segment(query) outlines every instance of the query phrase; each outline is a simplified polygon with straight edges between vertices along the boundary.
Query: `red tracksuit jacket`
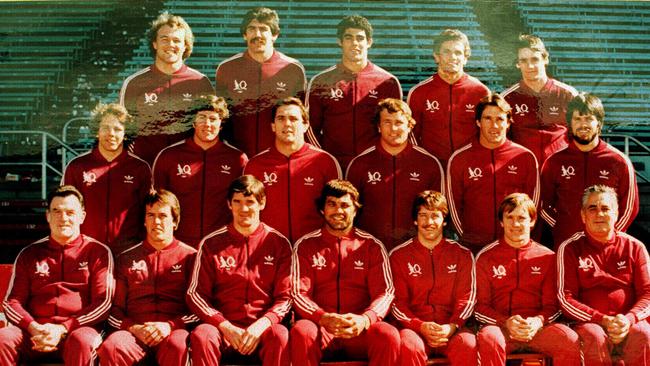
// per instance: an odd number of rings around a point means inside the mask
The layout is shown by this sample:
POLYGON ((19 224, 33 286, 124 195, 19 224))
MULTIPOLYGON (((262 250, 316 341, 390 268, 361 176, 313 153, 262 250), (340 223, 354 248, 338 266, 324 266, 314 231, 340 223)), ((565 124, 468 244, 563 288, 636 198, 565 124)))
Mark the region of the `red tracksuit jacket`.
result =
POLYGON ((15 260, 11 282, 3 305, 5 314, 10 322, 26 331, 31 322, 63 324, 69 332, 81 326, 95 326, 108 316, 114 291, 113 258, 110 249, 106 246, 85 235, 80 235, 73 243, 62 246, 51 238, 44 238, 26 247, 20 252, 15 260))
POLYGON ((510 128, 511 137, 513 141, 524 146, 533 152, 541 166, 548 157, 555 152, 567 146, 566 131, 567 133, 566 112, 568 104, 577 93, 576 89, 559 81, 549 78, 546 84, 538 93, 532 90, 521 81, 502 92, 504 98, 513 109, 513 122, 510 128))
POLYGON ((540 244, 532 241, 519 249, 509 246, 503 238, 481 249, 476 259, 476 282, 477 294, 475 312, 476 319, 483 323, 503 326, 510 316, 519 315, 523 317, 543 316, 544 323, 552 322, 560 315, 556 293, 556 257, 554 252, 540 244))
POLYGON ((169 322, 173 329, 185 328, 185 324, 198 321, 197 317, 188 310, 184 297, 192 270, 196 250, 176 239, 162 250, 157 250, 145 240, 122 253, 117 259, 116 286, 112 309, 108 321, 111 326, 117 329, 128 330, 131 325, 153 321, 169 322))
POLYGON ((419 334, 422 323, 432 321, 441 324, 456 323, 460 328, 472 314, 476 295, 474 272, 474 261, 471 252, 454 241, 443 239, 437 246, 430 250, 423 246, 417 239, 413 238, 398 246, 390 252, 390 259, 395 288, 395 299, 392 309, 392 313, 402 327, 411 329, 419 334))
POLYGON ((220 141, 208 150, 204 150, 196 144, 192 137, 170 146, 160 152, 153 165, 154 184, 155 188, 163 188, 173 192, 180 201, 181 211, 181 218, 175 236, 180 240, 196 248, 204 236, 231 221, 231 213, 227 206, 227 190, 232 180, 240 176, 247 161, 246 155, 226 142, 220 141))
POLYGON ((541 215, 553 229, 554 242, 557 247, 576 232, 582 231, 584 227, 580 218, 581 204, 581 198, 585 188, 596 184, 603 184, 614 188, 618 194, 619 218, 616 224, 616 230, 625 231, 631 224, 639 212, 639 199, 638 190, 634 168, 628 157, 612 146, 601 140, 597 146, 589 152, 581 152, 572 141, 568 147, 550 156, 544 164, 541 170, 541 215))
POLYGON ((568 316, 579 321, 601 323, 604 315, 624 314, 630 321, 632 325, 647 318, 650 314, 650 261, 647 250, 642 242, 622 232, 617 232, 612 241, 605 244, 595 241, 583 232, 578 232, 559 247, 557 259, 558 281, 558 295, 563 312, 568 316))
POLYGON ((472 249, 485 245, 497 239, 503 232, 497 217, 498 206, 507 195, 516 192, 527 193, 537 205, 539 197, 539 178, 537 162, 533 154, 525 148, 508 140, 501 146, 495 149, 488 149, 483 147, 476 138, 473 142, 456 151, 450 159, 447 168, 447 193, 450 215, 463 244, 472 249))
POLYGON ((151 171, 148 164, 141 159, 125 150, 117 157, 113 161, 109 162, 103 157, 97 147, 92 150, 73 159, 66 168, 61 184, 74 185, 82 194, 85 202, 86 218, 81 227, 81 232, 106 244, 117 254, 142 238, 143 230, 142 222, 144 215, 144 199, 151 188, 151 171))
POLYGON ((334 155, 344 167, 357 155, 373 145, 377 140, 379 136, 377 129, 372 123, 378 102, 385 98, 395 98, 401 100, 403 96, 401 86, 397 78, 377 65, 369 62, 367 66, 355 74, 340 63, 325 70, 313 77, 309 84, 307 98, 310 116, 312 139, 318 141, 323 148, 334 155))
POLYGON ((475 114, 475 107, 481 99, 489 94, 489 89, 477 79, 467 74, 463 75, 458 81, 451 85, 446 82, 435 73, 433 76, 414 86, 409 92, 407 101, 417 122, 413 132, 419 144, 435 156, 445 165, 453 152, 467 144, 477 133, 475 114))
POLYGON ((254 233, 247 237, 242 236, 232 225, 225 226, 205 237, 199 248, 186 300, 192 311, 202 320, 217 327, 221 323, 226 320, 240 327, 246 327, 264 315, 274 324, 279 323, 291 309, 290 291, 291 246, 285 237, 262 222, 254 233))
POLYGON ((316 206, 316 200, 320 195, 322 188, 329 180, 342 178, 341 169, 336 160, 332 155, 309 144, 305 143, 301 149, 288 157, 280 153, 274 146, 262 152, 250 160, 244 170, 244 174, 251 174, 264 183, 267 199, 265 208, 261 213, 261 220, 285 235, 292 243, 304 235, 322 226, 323 220, 316 206))
POLYGON ((367 231, 376 237, 390 250, 414 235, 415 229, 411 215, 411 206, 416 195, 425 189, 432 189, 444 193, 444 175, 442 166, 438 160, 421 147, 414 146, 409 143, 405 149, 395 156, 390 155, 378 141, 375 146, 370 148, 352 160, 346 172, 346 178, 359 190, 363 207, 357 216, 357 225, 362 229, 367 231))
POLYGON ((367 315, 372 323, 382 319, 388 311, 394 297, 394 290, 388 256, 382 244, 369 234, 356 228, 347 236, 339 239, 323 228, 306 235, 296 243, 293 254, 292 281, 292 293, 295 308, 300 317, 311 320, 317 324, 324 313, 331 312, 340 314, 351 313, 367 315))
POLYGON ((275 50, 270 59, 261 64, 249 56, 247 50, 229 58, 220 63, 216 70, 216 93, 226 99, 232 112, 228 123, 224 125, 223 137, 249 156, 253 156, 272 145, 275 137, 270 125, 273 120, 272 109, 277 102, 289 97, 304 98, 306 80, 304 68, 300 62, 275 50))

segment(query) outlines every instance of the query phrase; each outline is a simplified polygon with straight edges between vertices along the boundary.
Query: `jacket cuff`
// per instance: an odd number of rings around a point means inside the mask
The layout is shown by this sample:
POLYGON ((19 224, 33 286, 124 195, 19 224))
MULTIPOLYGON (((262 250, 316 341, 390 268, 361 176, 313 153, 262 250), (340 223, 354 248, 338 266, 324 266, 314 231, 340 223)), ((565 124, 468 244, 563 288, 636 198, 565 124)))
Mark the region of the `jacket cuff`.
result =
POLYGON ((371 310, 367 310, 361 315, 364 315, 368 317, 370 321, 370 326, 380 320, 379 319, 379 318, 375 312, 371 310))
POLYGON ((278 324, 280 321, 280 317, 279 319, 278 315, 273 312, 270 311, 265 314, 264 313, 264 317, 268 318, 272 325, 278 324))
POLYGON ((418 334, 421 334, 421 327, 424 322, 421 319, 417 318, 412 318, 408 324, 408 328, 412 330, 418 334))
POLYGON ((635 325, 638 321, 638 320, 635 314, 631 312, 629 314, 628 312, 625 316, 629 321, 631 326, 635 325))
POLYGON ((72 318, 72 317, 67 320, 61 323, 67 330, 68 333, 72 332, 75 329, 79 327, 79 323, 76 318, 72 318))
POLYGON ((171 327, 171 330, 184 329, 186 328, 185 323, 182 319, 182 318, 178 317, 180 318, 175 318, 168 321, 171 327))
POLYGON ((318 325, 320 325, 320 321, 325 312, 322 308, 319 308, 308 318, 318 325))
POLYGON ((463 319, 459 317, 452 317, 449 321, 448 323, 451 324, 451 323, 456 324, 458 329, 459 329, 465 325, 466 319, 463 319))
POLYGON ((123 330, 129 331, 129 328, 135 324, 132 320, 128 319, 123 319, 121 322, 120 329, 123 330))
POLYGON ((217 313, 208 319, 208 323, 218 328, 221 323, 227 320, 221 313, 217 313))
POLYGON ((21 319, 21 320, 17 325, 17 326, 26 331, 31 323, 32 322, 34 321, 34 318, 30 316, 26 316, 21 319))
POLYGON ((604 316, 604 314, 600 312, 596 311, 592 316, 591 321, 596 323, 601 324, 604 316))

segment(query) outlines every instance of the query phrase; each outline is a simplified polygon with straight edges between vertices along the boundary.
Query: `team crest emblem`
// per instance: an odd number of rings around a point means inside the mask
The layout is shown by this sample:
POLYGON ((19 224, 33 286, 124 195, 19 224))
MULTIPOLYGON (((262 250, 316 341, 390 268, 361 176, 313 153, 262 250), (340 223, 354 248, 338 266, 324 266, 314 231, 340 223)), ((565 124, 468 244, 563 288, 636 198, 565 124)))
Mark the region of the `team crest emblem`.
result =
POLYGON ((41 262, 36 262, 36 269, 35 274, 40 276, 41 277, 48 277, 50 273, 49 272, 49 266, 47 262, 45 261, 39 261, 41 262))
POLYGON ((158 103, 158 96, 157 94, 152 92, 153 93, 145 93, 144 96, 145 100, 145 104, 149 106, 153 106, 154 104, 158 103))
POLYGON ((335 88, 337 89, 332 88, 330 92, 331 93, 330 98, 335 101, 338 101, 344 98, 343 91, 339 88, 335 88))
POLYGON ((263 184, 268 185, 272 185, 275 183, 277 183, 278 178, 276 173, 274 172, 270 173, 264 172, 263 175, 264 175, 264 179, 263 184))
POLYGON ((89 172, 84 171, 82 174, 83 174, 83 183, 87 186, 89 186, 95 183, 96 183, 97 177, 95 173, 91 171, 89 172))
POLYGON ((378 172, 372 172, 368 171, 368 179, 367 183, 376 184, 379 182, 381 182, 382 176, 381 178, 381 173, 377 171, 378 172))
POLYGON ((220 256, 219 257, 219 268, 222 269, 230 270, 234 268, 235 268, 236 264, 235 258, 231 256, 226 257, 220 256))
POLYGON ((416 262, 416 264, 412 264, 409 262, 407 262, 407 264, 409 271, 408 275, 415 277, 422 275, 421 268, 416 262))
POLYGON ((476 181, 480 178, 482 178, 482 171, 479 167, 475 168, 468 167, 469 179, 476 181))
POLYGON ((133 260, 132 263, 130 270, 135 272, 140 271, 147 271, 147 265, 145 261, 143 260, 137 261, 133 260))
POLYGON ((191 174, 191 168, 188 164, 182 165, 179 163, 177 166, 177 176, 181 176, 182 178, 186 178, 190 176, 191 174))
POLYGON ((427 98, 426 103, 426 111, 433 113, 434 112, 440 109, 438 100, 430 101, 427 98))
POLYGON ((239 81, 235 80, 234 81, 234 91, 240 94, 247 90, 247 82, 244 80, 239 81))
POLYGON ((520 104, 522 105, 516 104, 515 105, 515 114, 520 115, 518 116, 523 116, 529 113, 529 109, 527 105, 525 104, 520 104))
POLYGON ((498 267, 493 266, 493 278, 501 279, 506 276, 506 270, 504 266, 503 265, 499 265, 498 267))
POLYGON ((587 271, 594 268, 594 264, 592 259, 589 257, 582 259, 584 258, 580 257, 577 259, 579 260, 579 264, 578 268, 581 269, 586 272, 587 271))
POLYGON ((573 166, 570 166, 566 167, 563 165, 561 166, 561 170, 562 172, 561 177, 564 177, 565 179, 569 179, 573 176, 575 176, 575 170, 573 166))
POLYGON ((312 256, 312 267, 313 267, 319 270, 323 269, 326 265, 326 259, 319 253, 317 253, 312 256))

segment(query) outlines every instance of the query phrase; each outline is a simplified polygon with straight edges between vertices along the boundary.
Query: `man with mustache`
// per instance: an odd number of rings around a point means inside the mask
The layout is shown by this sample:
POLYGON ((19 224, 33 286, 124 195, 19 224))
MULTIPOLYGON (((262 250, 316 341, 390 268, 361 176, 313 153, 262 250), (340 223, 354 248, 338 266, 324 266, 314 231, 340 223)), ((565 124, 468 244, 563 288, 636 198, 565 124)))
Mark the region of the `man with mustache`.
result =
POLYGON ((593 94, 580 93, 567 105, 566 122, 569 126, 568 137, 570 142, 569 146, 557 152, 547 159, 541 170, 541 215, 552 228, 554 244, 556 248, 565 240, 583 228, 580 219, 580 197, 585 188, 597 184, 603 184, 615 188, 618 198, 619 216, 615 226, 617 231, 626 231, 639 212, 639 196, 634 167, 626 155, 600 138, 602 127, 604 123, 604 109, 601 100, 593 94))

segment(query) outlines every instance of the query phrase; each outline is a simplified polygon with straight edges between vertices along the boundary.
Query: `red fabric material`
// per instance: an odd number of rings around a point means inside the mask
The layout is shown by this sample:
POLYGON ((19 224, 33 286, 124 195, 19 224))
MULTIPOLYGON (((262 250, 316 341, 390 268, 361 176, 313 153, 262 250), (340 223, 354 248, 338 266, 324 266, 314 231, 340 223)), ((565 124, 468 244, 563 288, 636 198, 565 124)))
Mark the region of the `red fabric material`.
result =
MULTIPOLYGON (((607 366, 612 365, 612 359, 611 354, 615 347, 611 343, 601 325, 594 323, 580 323, 575 326, 575 330, 582 340, 585 364, 591 366, 607 366)), ((645 321, 632 325, 624 342, 620 345, 616 347, 621 354, 624 365, 639 366, 644 366, 650 364, 650 325, 645 321)))
POLYGON ((466 329, 460 329, 451 336, 447 345, 443 347, 433 348, 426 344, 418 333, 410 329, 402 329, 400 332, 401 343, 400 348, 400 366, 426 366, 428 357, 434 355, 444 355, 449 359, 449 363, 453 366, 478 365, 477 341, 474 333, 466 329))

